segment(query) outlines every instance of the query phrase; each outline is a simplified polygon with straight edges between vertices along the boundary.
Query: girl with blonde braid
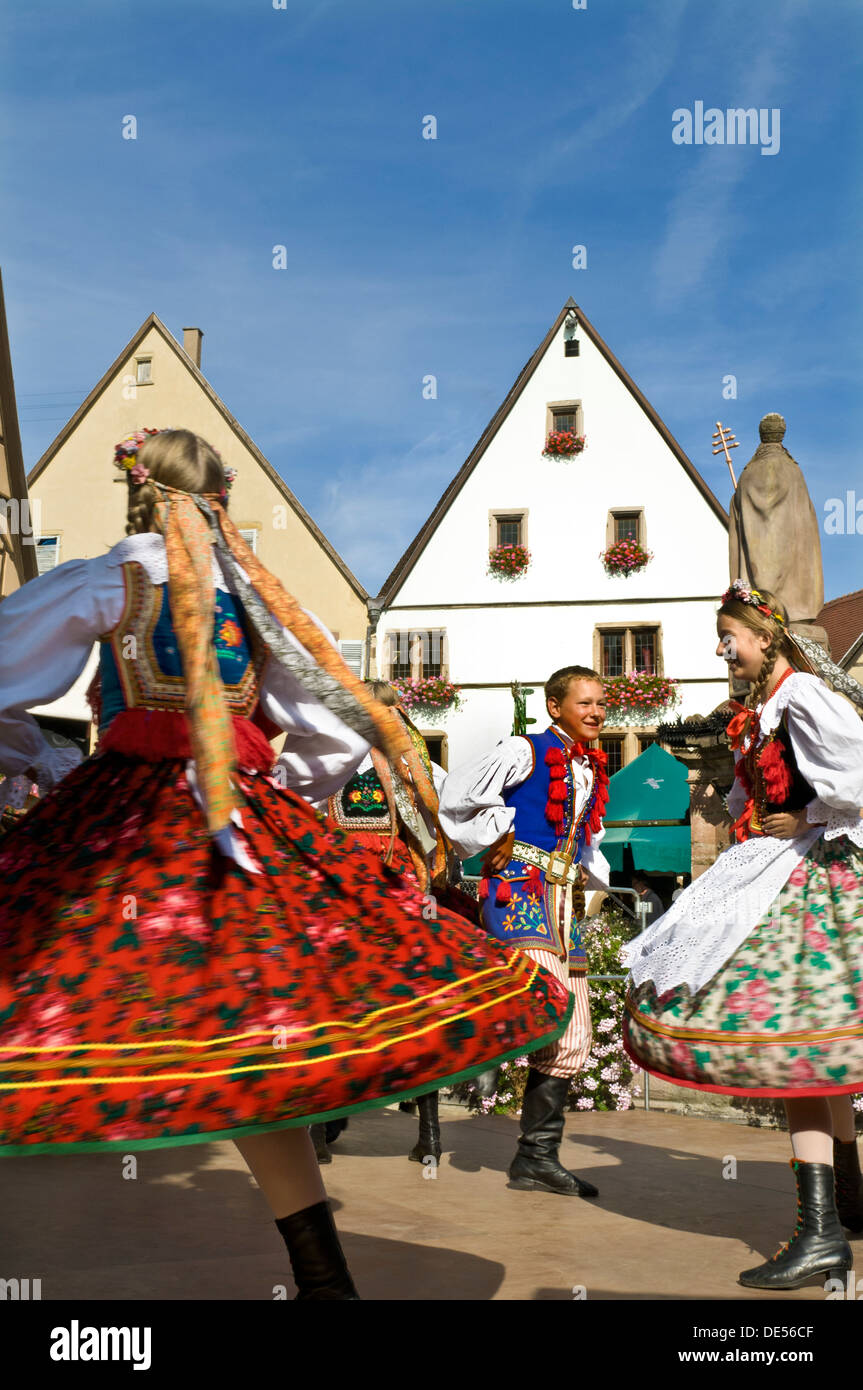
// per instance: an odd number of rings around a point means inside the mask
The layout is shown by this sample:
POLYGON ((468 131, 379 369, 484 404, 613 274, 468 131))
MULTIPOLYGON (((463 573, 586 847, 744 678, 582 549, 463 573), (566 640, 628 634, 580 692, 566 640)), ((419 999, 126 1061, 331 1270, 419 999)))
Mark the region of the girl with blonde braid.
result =
POLYGON ((569 999, 557 982, 443 908, 426 923, 419 886, 394 875, 311 808, 341 787, 373 746, 404 776, 411 744, 402 725, 346 667, 329 635, 257 560, 226 515, 229 476, 214 449, 189 430, 146 430, 122 442, 114 459, 129 487, 127 537, 98 558, 73 560, 28 583, 0 605, 0 770, 55 787, 0 842, 0 1152, 18 1154, 126 1151, 233 1138, 259 1183, 288 1248, 300 1299, 356 1299, 314 1156, 307 1125, 431 1089, 556 1038, 568 1025, 569 999), (81 676, 95 640, 100 643, 99 741, 95 754, 70 773, 26 710, 60 696, 81 676), (281 729, 288 736, 274 776, 270 737, 281 729))
POLYGON ((626 949, 630 977, 624 1043, 637 1064, 682 1086, 750 1097, 782 1098, 786 1106, 798 1195, 798 1222, 791 1238, 765 1263, 739 1275, 743 1286, 778 1290, 795 1289, 813 1277, 840 1277, 852 1266, 852 1252, 842 1230, 863 1231, 863 1195, 851 1095, 863 1090, 863 722, 852 704, 827 686, 817 671, 863 709, 863 689, 832 664, 818 644, 789 632, 785 611, 772 593, 750 589, 738 579, 723 597, 718 616, 719 648, 734 676, 752 685, 745 705, 739 705, 727 729, 736 760, 735 784, 729 799, 735 843, 626 949))

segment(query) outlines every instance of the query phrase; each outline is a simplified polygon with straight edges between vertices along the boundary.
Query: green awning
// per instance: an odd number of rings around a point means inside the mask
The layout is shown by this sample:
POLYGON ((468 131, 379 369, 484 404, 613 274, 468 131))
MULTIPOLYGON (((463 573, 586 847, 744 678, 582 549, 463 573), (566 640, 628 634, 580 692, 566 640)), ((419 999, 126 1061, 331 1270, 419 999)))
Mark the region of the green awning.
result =
POLYGON ((607 830, 599 846, 609 863, 612 870, 622 872, 624 867, 624 848, 628 845, 631 849, 635 869, 645 872, 672 873, 689 873, 691 869, 691 846, 690 827, 686 825, 676 826, 645 826, 613 827, 607 830))
POLYGON ((604 815, 604 821, 644 822, 654 820, 684 820, 690 807, 690 793, 686 766, 657 744, 652 744, 638 757, 624 767, 609 779, 609 799, 604 815))

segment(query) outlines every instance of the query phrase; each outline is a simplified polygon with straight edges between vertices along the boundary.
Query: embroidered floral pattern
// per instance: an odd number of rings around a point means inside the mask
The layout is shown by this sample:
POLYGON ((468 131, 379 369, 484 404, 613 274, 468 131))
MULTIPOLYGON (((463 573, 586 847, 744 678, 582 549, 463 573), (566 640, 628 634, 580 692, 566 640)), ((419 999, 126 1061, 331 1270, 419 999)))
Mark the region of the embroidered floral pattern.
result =
POLYGON ((649 981, 629 996, 624 1038, 631 1057, 651 1070, 707 1088, 760 1095, 863 1091, 863 853, 848 839, 818 840, 790 877, 773 906, 773 912, 758 925, 728 963, 693 997, 684 986, 657 998, 649 981))
POLYGON ((0 1146, 32 1153, 35 1146, 166 1145, 307 1121, 312 1116, 336 1115, 424 1089, 558 1037, 572 1008, 563 987, 516 949, 506 949, 442 906, 431 916, 413 878, 384 868, 379 858, 263 775, 239 775, 244 833, 263 874, 249 876, 215 850, 188 787, 182 760, 150 764, 108 753, 84 763, 0 842, 0 1146))

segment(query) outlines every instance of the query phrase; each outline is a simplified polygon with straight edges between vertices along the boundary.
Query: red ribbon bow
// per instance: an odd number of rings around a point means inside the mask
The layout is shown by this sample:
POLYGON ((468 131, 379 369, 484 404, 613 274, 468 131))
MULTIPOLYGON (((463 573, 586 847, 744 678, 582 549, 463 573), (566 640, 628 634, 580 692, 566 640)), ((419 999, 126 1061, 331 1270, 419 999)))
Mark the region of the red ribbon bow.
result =
POLYGON ((733 750, 742 750, 744 739, 748 736, 751 742, 757 742, 760 734, 760 721, 756 711, 736 701, 729 701, 730 706, 737 711, 726 727, 726 732, 729 738, 730 745, 733 750))

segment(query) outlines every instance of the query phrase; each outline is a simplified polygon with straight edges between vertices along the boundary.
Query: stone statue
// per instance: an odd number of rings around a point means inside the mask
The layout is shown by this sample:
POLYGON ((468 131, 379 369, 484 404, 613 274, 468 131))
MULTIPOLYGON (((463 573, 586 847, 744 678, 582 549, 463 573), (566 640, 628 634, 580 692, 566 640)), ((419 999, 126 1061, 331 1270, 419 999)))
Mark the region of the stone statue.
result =
POLYGON ((765 414, 759 425, 760 444, 743 471, 730 506, 729 550, 730 580, 740 577, 756 588, 771 590, 787 609, 791 629, 819 642, 829 652, 827 633, 816 622, 824 601, 824 592, 819 523, 801 469, 782 444, 787 423, 779 413, 765 414))

